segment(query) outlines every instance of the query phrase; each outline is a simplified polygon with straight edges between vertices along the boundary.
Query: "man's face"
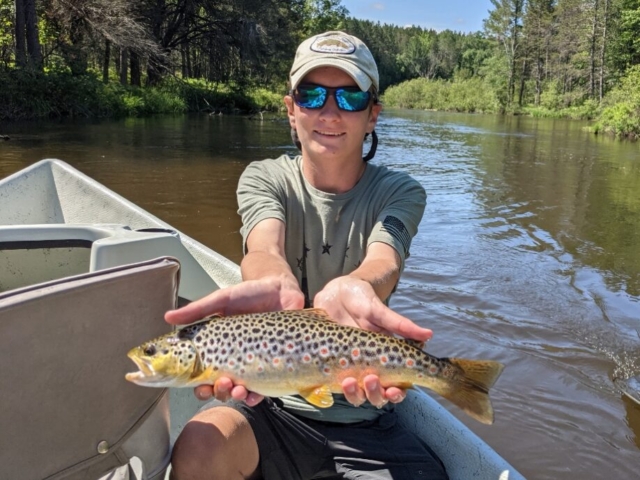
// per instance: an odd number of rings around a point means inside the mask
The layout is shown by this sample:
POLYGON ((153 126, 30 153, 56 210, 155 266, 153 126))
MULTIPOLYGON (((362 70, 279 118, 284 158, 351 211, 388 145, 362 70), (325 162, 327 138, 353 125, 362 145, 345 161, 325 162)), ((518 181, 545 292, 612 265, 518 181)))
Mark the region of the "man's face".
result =
MULTIPOLYGON (((322 109, 308 109, 302 108, 295 104, 291 96, 286 96, 285 101, 291 126, 296 129, 301 143, 303 156, 312 159, 342 159, 362 161, 362 147, 365 134, 373 131, 382 105, 376 105, 359 112, 350 112, 339 109, 332 93, 322 109)), ((315 84, 328 87, 357 86, 353 78, 343 71, 333 67, 321 67, 313 70, 305 76, 301 83, 315 84)))

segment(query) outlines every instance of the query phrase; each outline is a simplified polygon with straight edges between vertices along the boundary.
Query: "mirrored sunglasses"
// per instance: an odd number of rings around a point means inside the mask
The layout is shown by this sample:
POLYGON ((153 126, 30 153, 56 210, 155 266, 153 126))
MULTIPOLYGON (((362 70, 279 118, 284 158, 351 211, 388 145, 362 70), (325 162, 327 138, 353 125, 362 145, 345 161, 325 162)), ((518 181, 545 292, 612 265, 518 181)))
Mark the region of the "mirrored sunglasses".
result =
POLYGON ((333 88, 319 85, 301 84, 294 90, 290 92, 296 104, 302 108, 313 109, 321 109, 326 104, 329 94, 333 94, 337 105, 340 110, 351 112, 363 111, 368 107, 371 96, 370 92, 361 90, 356 86, 337 87, 333 88))

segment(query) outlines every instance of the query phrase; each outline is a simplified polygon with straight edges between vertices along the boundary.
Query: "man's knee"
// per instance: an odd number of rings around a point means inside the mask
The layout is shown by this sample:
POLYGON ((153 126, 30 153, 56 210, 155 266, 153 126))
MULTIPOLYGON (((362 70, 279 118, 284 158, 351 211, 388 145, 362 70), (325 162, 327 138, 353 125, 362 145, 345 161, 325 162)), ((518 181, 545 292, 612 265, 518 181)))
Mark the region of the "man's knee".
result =
POLYGON ((257 445, 249 424, 240 413, 230 408, 220 407, 199 414, 188 422, 174 445, 172 455, 172 478, 178 480, 205 479, 209 480, 220 479, 238 479, 247 478, 257 468, 258 458, 257 445), (238 455, 239 452, 245 452, 245 455, 238 455))

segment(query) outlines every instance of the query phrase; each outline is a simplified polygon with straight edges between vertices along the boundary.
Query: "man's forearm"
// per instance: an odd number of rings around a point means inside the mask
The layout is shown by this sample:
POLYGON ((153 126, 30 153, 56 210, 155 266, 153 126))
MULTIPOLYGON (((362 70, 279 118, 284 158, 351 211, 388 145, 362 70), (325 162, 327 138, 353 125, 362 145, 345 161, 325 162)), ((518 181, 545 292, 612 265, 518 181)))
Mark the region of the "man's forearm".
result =
POLYGON ((244 257, 241 263, 241 272, 243 280, 256 280, 271 276, 276 277, 280 277, 297 285, 297 281, 285 259, 277 255, 272 254, 268 252, 259 250, 247 253, 244 257))
POLYGON ((367 282, 372 286, 377 296, 383 301, 387 299, 393 291, 399 279, 400 274, 400 270, 397 264, 385 259, 374 259, 364 263, 349 275, 367 282))

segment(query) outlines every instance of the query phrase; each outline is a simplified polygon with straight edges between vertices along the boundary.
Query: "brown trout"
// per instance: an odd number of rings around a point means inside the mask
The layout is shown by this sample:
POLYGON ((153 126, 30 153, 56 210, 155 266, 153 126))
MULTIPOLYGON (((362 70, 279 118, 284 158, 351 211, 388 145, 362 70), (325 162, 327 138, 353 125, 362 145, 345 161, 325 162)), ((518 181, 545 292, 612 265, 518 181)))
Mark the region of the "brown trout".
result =
POLYGON ((135 347, 127 355, 138 365, 139 371, 127 374, 126 379, 139 385, 155 387, 192 387, 204 384, 213 384, 218 377, 227 376, 235 383, 262 395, 275 397, 298 394, 317 407, 326 408, 333 404, 332 393, 342 393, 341 382, 348 377, 355 377, 360 383, 367 374, 377 374, 383 387, 411 388, 415 385, 428 388, 454 403, 472 417, 485 424, 493 423, 493 410, 487 392, 502 372, 503 365, 494 361, 479 361, 454 358, 437 358, 425 352, 414 342, 335 323, 320 308, 208 318, 135 347))

